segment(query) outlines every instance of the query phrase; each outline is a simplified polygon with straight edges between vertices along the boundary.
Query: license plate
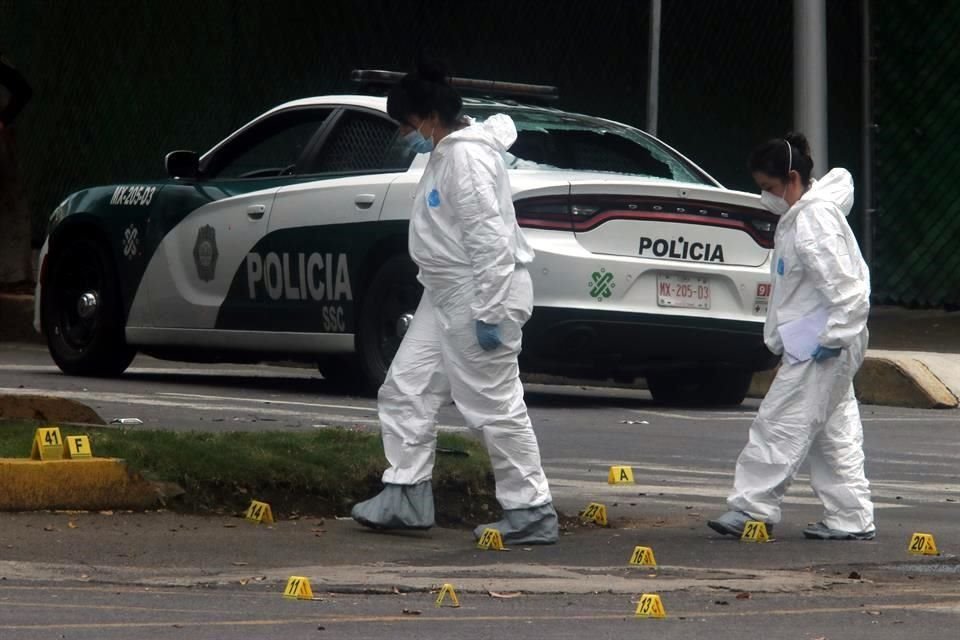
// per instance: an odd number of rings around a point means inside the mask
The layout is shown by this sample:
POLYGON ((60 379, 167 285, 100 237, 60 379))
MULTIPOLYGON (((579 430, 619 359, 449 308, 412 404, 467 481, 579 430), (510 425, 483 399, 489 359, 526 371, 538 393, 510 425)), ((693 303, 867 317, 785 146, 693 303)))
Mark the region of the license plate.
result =
POLYGON ((666 307, 683 308, 710 309, 711 305, 711 290, 710 283, 708 278, 666 273, 657 273, 657 284, 658 306, 666 307))

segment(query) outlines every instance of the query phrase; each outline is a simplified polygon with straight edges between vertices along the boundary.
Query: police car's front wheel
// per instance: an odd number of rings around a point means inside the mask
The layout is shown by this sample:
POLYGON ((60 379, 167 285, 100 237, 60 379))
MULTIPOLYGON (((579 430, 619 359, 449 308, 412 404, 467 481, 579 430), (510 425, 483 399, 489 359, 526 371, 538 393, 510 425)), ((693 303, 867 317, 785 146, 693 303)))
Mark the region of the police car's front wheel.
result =
POLYGON ((65 374, 87 376, 119 376, 129 365, 136 352, 126 344, 124 336, 123 313, 116 270, 106 250, 91 236, 78 236, 51 251, 44 284, 42 306, 42 322, 51 355, 57 365, 65 374))
POLYGON ((646 380, 649 391, 657 404, 676 406, 720 406, 741 404, 747 395, 752 379, 752 372, 738 369, 707 369, 698 369, 667 371, 648 375, 646 380))

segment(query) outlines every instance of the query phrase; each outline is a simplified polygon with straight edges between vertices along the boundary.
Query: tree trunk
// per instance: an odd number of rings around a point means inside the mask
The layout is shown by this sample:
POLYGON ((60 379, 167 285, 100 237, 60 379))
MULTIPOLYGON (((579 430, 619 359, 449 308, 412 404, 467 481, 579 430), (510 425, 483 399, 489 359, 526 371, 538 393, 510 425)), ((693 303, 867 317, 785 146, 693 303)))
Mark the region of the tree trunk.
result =
POLYGON ((29 282, 33 280, 31 241, 31 220, 24 191, 20 181, 16 158, 14 134, 10 128, 0 128, 0 285, 29 282))

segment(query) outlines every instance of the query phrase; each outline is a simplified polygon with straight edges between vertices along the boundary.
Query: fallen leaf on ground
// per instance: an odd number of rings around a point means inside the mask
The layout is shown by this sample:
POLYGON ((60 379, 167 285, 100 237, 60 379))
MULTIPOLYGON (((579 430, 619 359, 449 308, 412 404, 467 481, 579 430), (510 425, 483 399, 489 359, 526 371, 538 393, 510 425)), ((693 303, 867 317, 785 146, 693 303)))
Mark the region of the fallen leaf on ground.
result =
POLYGON ((852 580, 858 580, 862 579, 862 575, 858 572, 854 571, 849 574, 848 578, 852 580))
POLYGON ((717 605, 722 605, 724 606, 729 605, 729 602, 724 600, 717 600, 713 603, 717 605))
POLYGON ((748 592, 742 592, 737 594, 736 599, 740 600, 744 600, 751 599, 752 595, 748 592))
POLYGON ((53 532, 57 530, 54 527, 50 526, 46 526, 42 529, 47 532, 53 532))
POLYGON ((405 615, 421 615, 423 611, 411 609, 403 609, 402 612, 405 615))
POLYGON ((873 616, 881 616, 883 612, 876 610, 871 610, 864 612, 868 615, 873 616))
POLYGON ((228 523, 223 525, 224 528, 236 528, 237 526, 237 525, 232 523, 228 523))
POLYGON ((523 593, 519 592, 502 593, 500 592, 488 591, 488 593, 491 597, 501 599, 510 599, 520 597, 523 593))
POLYGON ((246 562, 241 562, 237 561, 239 562, 232 562, 233 566, 246 566, 249 564, 246 562))
POLYGON ((75 529, 79 527, 78 526, 75 522, 71 521, 69 521, 67 526, 71 529, 75 529))

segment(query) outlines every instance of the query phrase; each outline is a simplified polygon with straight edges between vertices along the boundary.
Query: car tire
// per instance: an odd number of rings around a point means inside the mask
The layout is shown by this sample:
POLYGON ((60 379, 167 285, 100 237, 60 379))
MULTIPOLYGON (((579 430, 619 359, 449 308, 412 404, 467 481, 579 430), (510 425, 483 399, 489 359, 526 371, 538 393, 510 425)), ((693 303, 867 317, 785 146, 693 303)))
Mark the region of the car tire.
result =
POLYGON ((137 351, 125 343, 123 309, 116 269, 105 247, 91 236, 80 236, 61 247, 55 247, 49 256, 42 297, 41 320, 51 356, 59 368, 66 374, 81 376, 114 377, 123 373, 132 361, 137 351))
POLYGON ((648 375, 646 380, 648 388, 655 402, 659 404, 673 406, 735 406, 741 404, 748 393, 753 376, 752 372, 738 369, 726 369, 704 370, 697 369, 662 372, 648 375))
POLYGON ((359 310, 356 326, 355 354, 351 356, 330 356, 319 361, 319 368, 325 377, 354 391, 368 395, 376 394, 385 379, 387 372, 403 336, 402 325, 410 320, 415 312, 422 294, 422 288, 417 279, 417 267, 407 255, 398 254, 389 258, 380 265, 369 284, 359 310))

